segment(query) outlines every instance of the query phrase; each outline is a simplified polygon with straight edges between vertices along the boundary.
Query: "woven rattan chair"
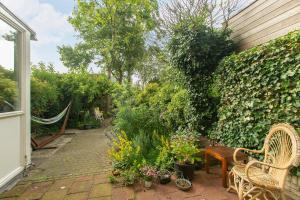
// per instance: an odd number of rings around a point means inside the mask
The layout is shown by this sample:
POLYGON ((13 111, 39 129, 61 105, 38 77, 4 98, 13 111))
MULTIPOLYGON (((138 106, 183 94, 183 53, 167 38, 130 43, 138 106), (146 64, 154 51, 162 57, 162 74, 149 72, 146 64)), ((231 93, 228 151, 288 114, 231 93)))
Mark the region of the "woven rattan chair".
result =
POLYGON ((238 194, 239 200, 249 199, 252 200, 260 200, 264 199, 268 200, 272 199, 279 200, 279 199, 286 200, 284 190, 285 181, 290 169, 299 165, 300 149, 300 139, 298 134, 294 128, 289 125, 283 123, 272 126, 267 136, 262 150, 252 150, 241 148, 236 149, 233 156, 235 164, 229 174, 229 190, 234 189, 238 194), (265 155, 263 161, 253 160, 245 164, 242 163, 236 159, 237 152, 244 151, 250 153, 265 155))

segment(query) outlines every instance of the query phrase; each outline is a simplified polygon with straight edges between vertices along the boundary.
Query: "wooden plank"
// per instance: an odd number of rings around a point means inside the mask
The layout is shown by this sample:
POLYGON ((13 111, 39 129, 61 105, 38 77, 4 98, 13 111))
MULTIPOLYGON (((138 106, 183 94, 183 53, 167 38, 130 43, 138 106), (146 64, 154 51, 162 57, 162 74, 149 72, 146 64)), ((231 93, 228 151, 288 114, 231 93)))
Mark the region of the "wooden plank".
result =
POLYGON ((230 23, 233 24, 242 17, 247 14, 248 14, 254 9, 258 7, 263 3, 264 3, 264 1, 258 0, 256 1, 255 2, 251 4, 240 12, 235 15, 234 16, 230 18, 230 23))
POLYGON ((243 23, 233 29, 234 31, 232 35, 232 38, 245 33, 249 30, 254 29, 254 28, 267 22, 273 18, 278 16, 289 11, 290 10, 298 6, 300 6, 300 1, 297 1, 293 0, 288 2, 283 5, 278 3, 274 4, 270 7, 269 6, 268 10, 271 11, 264 15, 259 14, 254 16, 251 18, 250 18, 243 23))
MULTIPOLYGON (((233 29, 240 24, 244 23, 245 22, 250 18, 254 16, 258 15, 273 4, 278 3, 276 0, 269 0, 265 1, 263 0, 259 0, 253 4, 239 14, 235 16, 235 19, 230 19, 229 22, 229 27, 233 29)), ((288 0, 277 0, 280 2, 285 2, 288 0)))
POLYGON ((295 24, 299 22, 300 22, 300 11, 299 13, 284 20, 280 21, 280 22, 268 27, 268 28, 261 30, 261 31, 254 34, 248 37, 241 39, 240 41, 242 44, 245 40, 248 42, 256 41, 257 40, 261 38, 266 37, 269 35, 270 35, 275 32, 282 30, 280 29, 285 29, 285 28, 295 24))
MULTIPOLYGON (((268 21, 254 28, 249 30, 243 34, 239 35, 234 38, 232 39, 234 39, 237 37, 239 37, 240 40, 243 39, 247 38, 252 35, 255 34, 256 34, 268 28, 269 27, 273 26, 282 21, 286 20, 286 19, 291 17, 295 15, 300 13, 300 5, 296 7, 295 7, 287 12, 284 13, 280 15, 275 17, 268 21)), ((300 21, 300 19, 296 19, 296 21, 300 21)))
POLYGON ((281 36, 285 35, 290 32, 292 31, 299 30, 300 24, 300 22, 296 22, 298 23, 289 26, 283 29, 277 31, 271 34, 264 37, 258 39, 254 41, 242 41, 244 42, 240 44, 240 50, 243 50, 254 47, 254 46, 262 44, 267 42, 273 39, 275 39, 281 36))

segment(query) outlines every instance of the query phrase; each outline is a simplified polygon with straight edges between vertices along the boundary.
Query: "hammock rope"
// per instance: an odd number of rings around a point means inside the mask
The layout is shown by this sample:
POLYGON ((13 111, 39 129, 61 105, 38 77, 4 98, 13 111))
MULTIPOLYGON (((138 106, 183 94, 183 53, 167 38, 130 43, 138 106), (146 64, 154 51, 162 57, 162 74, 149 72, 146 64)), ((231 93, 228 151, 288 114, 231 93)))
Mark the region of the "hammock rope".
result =
POLYGON ((56 123, 62 119, 65 115, 70 107, 71 103, 71 101, 66 108, 60 113, 54 117, 46 119, 41 118, 33 116, 32 116, 31 120, 37 123, 45 125, 48 125, 56 123))

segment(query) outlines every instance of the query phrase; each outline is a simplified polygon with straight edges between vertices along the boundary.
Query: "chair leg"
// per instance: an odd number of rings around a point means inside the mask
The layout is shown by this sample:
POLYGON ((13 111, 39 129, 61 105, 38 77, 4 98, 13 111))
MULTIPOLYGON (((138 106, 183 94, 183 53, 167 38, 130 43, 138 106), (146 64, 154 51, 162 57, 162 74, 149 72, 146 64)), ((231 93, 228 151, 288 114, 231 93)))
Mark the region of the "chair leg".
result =
POLYGON ((286 197, 284 192, 282 190, 281 194, 281 198, 282 200, 286 200, 286 197))
POLYGON ((232 171, 231 170, 228 174, 228 185, 227 192, 231 192, 229 191, 234 190, 236 193, 236 187, 235 189, 233 182, 232 184, 232 179, 234 176, 232 171))
POLYGON ((238 190, 238 196, 239 200, 244 200, 243 196, 244 190, 242 189, 244 189, 243 185, 244 183, 244 179, 241 179, 240 183, 239 181, 238 190))

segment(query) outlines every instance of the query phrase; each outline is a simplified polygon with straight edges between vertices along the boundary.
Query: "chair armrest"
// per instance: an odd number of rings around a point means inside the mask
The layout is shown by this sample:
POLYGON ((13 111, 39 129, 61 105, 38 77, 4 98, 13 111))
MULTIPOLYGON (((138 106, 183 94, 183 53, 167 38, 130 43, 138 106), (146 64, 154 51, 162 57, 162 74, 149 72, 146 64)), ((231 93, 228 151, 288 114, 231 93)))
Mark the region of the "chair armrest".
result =
POLYGON ((242 151, 254 153, 259 154, 264 152, 264 148, 260 150, 252 150, 244 148, 238 148, 234 151, 233 158, 233 159, 235 163, 239 163, 238 159, 237 161, 237 156, 238 152, 242 151))
POLYGON ((256 161, 258 160, 254 160, 249 162, 248 163, 245 168, 246 175, 250 183, 251 182, 253 185, 253 182, 250 177, 249 174, 250 169, 249 171, 249 169, 255 165, 261 165, 276 169, 283 170, 285 170, 289 168, 287 167, 281 167, 270 164, 264 162, 256 161))

